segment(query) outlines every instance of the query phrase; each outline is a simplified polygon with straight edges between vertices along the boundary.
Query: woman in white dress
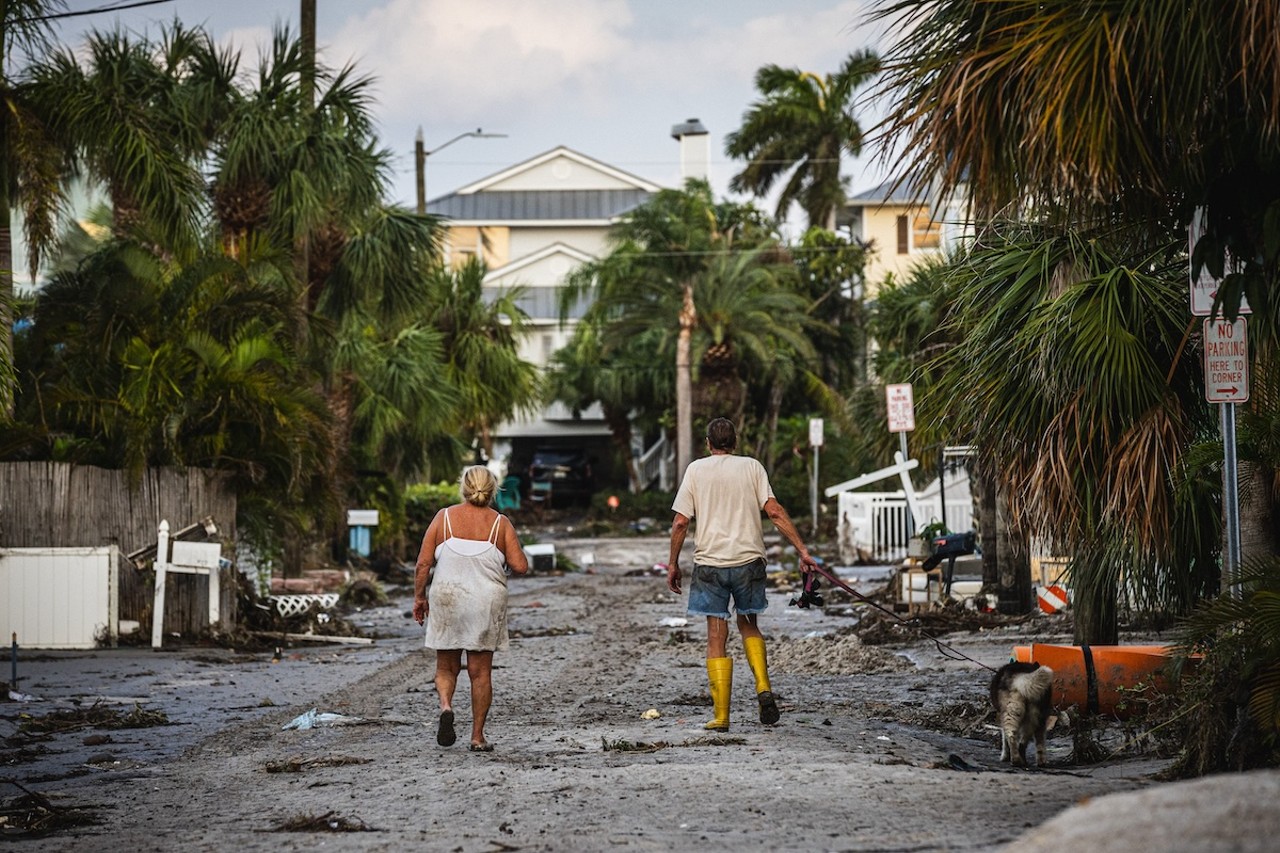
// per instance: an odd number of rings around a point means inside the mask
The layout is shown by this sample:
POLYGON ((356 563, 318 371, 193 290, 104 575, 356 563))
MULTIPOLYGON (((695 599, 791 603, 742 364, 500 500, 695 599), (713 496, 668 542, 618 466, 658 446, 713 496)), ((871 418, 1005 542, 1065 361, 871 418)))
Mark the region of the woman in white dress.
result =
POLYGON ((419 624, 426 622, 425 646, 437 650, 435 683, 440 699, 440 715, 436 742, 447 747, 456 741, 452 703, 464 652, 471 689, 472 720, 471 751, 492 751, 492 746, 484 737, 484 725, 492 700, 491 672, 494 651, 508 648, 506 567, 518 575, 528 572, 528 562, 511 521, 490 507, 499 484, 485 466, 470 466, 464 470, 460 482, 462 503, 440 510, 427 529, 416 565, 414 617, 419 624))

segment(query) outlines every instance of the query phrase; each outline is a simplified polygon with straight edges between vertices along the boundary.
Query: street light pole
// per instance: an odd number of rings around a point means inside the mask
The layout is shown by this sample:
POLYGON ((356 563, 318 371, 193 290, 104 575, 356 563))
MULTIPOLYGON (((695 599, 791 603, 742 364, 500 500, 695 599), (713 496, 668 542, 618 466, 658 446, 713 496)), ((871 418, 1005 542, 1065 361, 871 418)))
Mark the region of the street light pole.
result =
POLYGON ((415 138, 415 164, 417 199, 417 213, 423 216, 426 212, 426 195, 425 172, 426 158, 465 138, 506 138, 507 134, 497 133, 486 133, 481 128, 459 134, 429 151, 425 150, 422 129, 420 125, 415 138))

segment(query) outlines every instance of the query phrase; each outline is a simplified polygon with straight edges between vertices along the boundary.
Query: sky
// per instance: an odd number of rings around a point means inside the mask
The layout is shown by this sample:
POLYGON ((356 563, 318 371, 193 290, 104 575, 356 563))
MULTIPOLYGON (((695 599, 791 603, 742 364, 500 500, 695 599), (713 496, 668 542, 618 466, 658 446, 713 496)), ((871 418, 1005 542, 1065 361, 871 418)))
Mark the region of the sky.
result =
MULTIPOLYGON (((320 61, 333 68, 348 64, 375 79, 376 115, 381 143, 396 154, 390 201, 414 206, 413 146, 419 126, 427 149, 426 192, 430 199, 562 145, 659 184, 676 187, 680 181, 677 143, 669 136, 673 125, 698 117, 711 133, 710 180, 717 195, 727 195, 729 179, 741 167, 724 154, 724 136, 739 126, 744 112, 756 98, 754 72, 768 62, 825 75, 836 70, 848 53, 877 46, 878 33, 866 17, 873 0, 317 0, 317 42, 320 61), (479 128, 506 138, 465 138, 437 150, 457 135, 479 128)), ((185 25, 201 25, 219 42, 240 49, 243 68, 252 70, 278 24, 297 31, 300 0, 170 0, 143 7, 64 19, 57 26, 64 44, 77 45, 89 30, 117 27, 158 37, 161 25, 178 17, 185 25)), ((875 186, 888 174, 884 161, 865 148, 863 155, 844 164, 853 194, 875 186)), ((69 12, 124 5, 130 0, 67 0, 69 12)), ((868 100, 856 110, 865 133, 884 111, 868 100)))

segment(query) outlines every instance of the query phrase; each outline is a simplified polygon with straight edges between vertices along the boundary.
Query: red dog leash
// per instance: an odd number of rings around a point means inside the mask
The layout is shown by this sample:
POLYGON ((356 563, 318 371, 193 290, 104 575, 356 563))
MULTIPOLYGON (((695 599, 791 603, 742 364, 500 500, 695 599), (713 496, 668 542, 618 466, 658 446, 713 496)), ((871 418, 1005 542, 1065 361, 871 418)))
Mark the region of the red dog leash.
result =
MULTIPOLYGON (((927 632, 917 624, 912 625, 912 620, 903 619, 895 613, 855 590, 836 576, 826 570, 820 561, 813 571, 823 576, 831 583, 863 602, 888 615, 900 623, 914 628, 927 638, 934 642, 941 655, 953 660, 966 660, 995 673, 995 668, 987 665, 958 650, 927 632)), ((805 572, 803 592, 800 598, 791 600, 791 604, 806 608, 812 603, 822 604, 821 597, 817 595, 816 577, 811 580, 811 572, 805 572)))

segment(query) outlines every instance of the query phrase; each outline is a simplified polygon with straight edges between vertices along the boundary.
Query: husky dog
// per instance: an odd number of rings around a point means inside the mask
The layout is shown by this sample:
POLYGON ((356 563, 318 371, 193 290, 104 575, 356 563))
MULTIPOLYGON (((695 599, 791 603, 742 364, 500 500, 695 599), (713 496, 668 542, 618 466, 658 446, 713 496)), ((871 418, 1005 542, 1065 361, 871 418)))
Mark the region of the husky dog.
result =
POLYGON ((1015 766, 1026 767, 1026 751, 1033 737, 1036 743, 1037 767, 1044 767, 1046 763, 1045 736, 1049 721, 1052 697, 1053 670, 1038 663, 1011 662, 1001 667, 994 675, 990 687, 990 701, 995 711, 1001 734, 1001 762, 1010 762, 1015 766))

